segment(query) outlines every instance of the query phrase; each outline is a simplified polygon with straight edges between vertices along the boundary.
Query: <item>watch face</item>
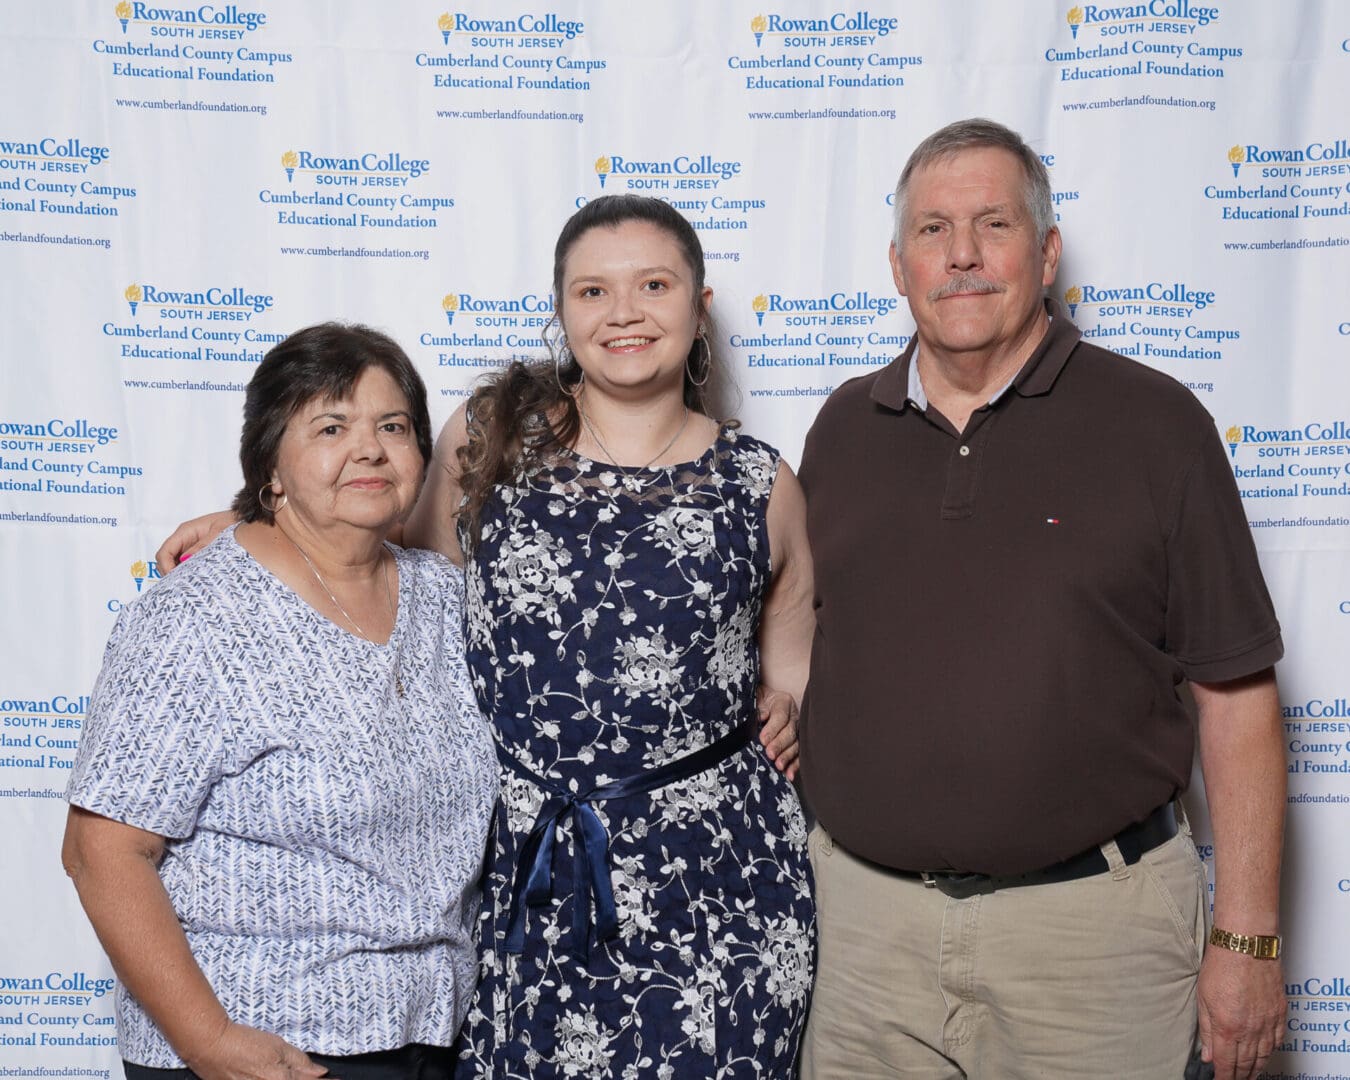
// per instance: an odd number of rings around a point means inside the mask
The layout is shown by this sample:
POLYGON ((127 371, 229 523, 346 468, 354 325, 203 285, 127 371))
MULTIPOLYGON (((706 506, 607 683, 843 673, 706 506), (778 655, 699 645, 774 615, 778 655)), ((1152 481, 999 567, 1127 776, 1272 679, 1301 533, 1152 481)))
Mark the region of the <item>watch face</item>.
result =
POLYGON ((1276 936, 1257 937, 1254 955, 1261 959, 1277 959, 1280 951, 1280 938, 1276 936))

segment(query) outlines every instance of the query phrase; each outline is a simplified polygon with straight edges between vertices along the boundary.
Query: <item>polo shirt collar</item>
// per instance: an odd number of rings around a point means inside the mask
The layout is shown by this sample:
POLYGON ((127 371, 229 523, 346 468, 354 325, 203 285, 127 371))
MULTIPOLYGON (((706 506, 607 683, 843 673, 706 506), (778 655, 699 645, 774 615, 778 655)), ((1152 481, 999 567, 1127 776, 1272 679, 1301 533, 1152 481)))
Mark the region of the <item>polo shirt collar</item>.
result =
MULTIPOLYGON (((1082 334, 1055 299, 1047 297, 1044 302, 1050 321, 1046 334, 1011 382, 1011 388, 1024 398, 1049 393, 1082 334)), ((929 404, 917 371, 918 338, 916 334, 904 352, 881 371, 871 391, 870 397, 879 404, 899 412, 911 405, 924 412, 929 404)), ((1004 387, 994 397, 994 401, 1003 396, 1008 388, 1004 387)))
POLYGON ((1045 304, 1050 323, 1045 336, 1013 381, 1013 388, 1023 397, 1037 396, 1049 393, 1082 336, 1081 330, 1074 324, 1058 301, 1047 296, 1045 304))

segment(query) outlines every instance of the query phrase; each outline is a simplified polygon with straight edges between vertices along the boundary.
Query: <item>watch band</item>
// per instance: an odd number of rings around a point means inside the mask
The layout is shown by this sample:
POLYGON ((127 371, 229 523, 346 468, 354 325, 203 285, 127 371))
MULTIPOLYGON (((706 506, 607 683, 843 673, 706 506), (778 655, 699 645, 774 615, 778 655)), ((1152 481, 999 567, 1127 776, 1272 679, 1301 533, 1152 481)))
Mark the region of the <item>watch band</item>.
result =
POLYGON ((1277 935, 1247 935, 1232 933, 1215 926, 1211 931, 1208 940, 1210 944, 1260 959, 1278 959, 1281 947, 1281 938, 1277 935))

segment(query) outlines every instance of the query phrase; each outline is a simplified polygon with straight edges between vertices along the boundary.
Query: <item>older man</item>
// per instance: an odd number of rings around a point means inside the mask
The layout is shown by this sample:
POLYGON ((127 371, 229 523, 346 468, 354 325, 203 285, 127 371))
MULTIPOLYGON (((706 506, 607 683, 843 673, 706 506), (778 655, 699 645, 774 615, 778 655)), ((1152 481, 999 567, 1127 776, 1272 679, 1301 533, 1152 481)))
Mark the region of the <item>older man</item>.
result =
POLYGON ((1273 665, 1282 654, 1280 635, 1224 449, 1206 411, 1173 379, 1089 344, 1044 291, 1054 280, 1061 250, 1044 165, 1016 133, 988 121, 963 121, 939 131, 917 147, 899 179, 891 268, 917 324, 915 343, 889 367, 846 383, 825 404, 807 439, 802 468, 816 572, 817 628, 802 730, 804 787, 820 824, 811 837, 820 915, 820 968, 804 1059, 804 1077, 1181 1078, 1197 1046, 1222 1079, 1253 1076, 1275 1044, 1285 1009, 1278 954, 1278 881, 1286 784, 1273 665), (1188 680, 1198 713, 1199 745, 1215 844, 1214 932, 1207 938, 1205 877, 1176 797, 1189 782, 1197 728, 1179 691, 1188 680))

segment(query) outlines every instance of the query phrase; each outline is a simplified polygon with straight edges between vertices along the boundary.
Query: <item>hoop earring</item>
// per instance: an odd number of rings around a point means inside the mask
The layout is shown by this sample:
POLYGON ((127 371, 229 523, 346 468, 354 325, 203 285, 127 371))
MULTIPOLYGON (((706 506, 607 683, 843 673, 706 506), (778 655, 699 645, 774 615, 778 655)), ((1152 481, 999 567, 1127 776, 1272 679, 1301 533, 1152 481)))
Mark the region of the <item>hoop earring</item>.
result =
POLYGON ((580 394, 584 378, 584 370, 580 372, 580 376, 571 389, 564 383, 561 370, 563 357, 566 356, 568 363, 575 363, 575 359, 564 338, 554 354, 555 379, 561 392, 570 397, 576 398, 580 394))
POLYGON ((263 485, 258 491, 258 501, 263 510, 274 516, 288 504, 288 496, 284 493, 279 497, 280 501, 273 506, 268 506, 267 497, 270 493, 275 498, 276 494, 272 489, 272 485, 268 483, 263 485))
POLYGON ((702 347, 703 360, 701 366, 703 375, 701 380, 695 379, 694 374, 694 365, 687 363, 687 376, 691 385, 700 388, 707 384, 711 371, 712 363, 711 350, 704 331, 700 330, 695 341, 702 347))

